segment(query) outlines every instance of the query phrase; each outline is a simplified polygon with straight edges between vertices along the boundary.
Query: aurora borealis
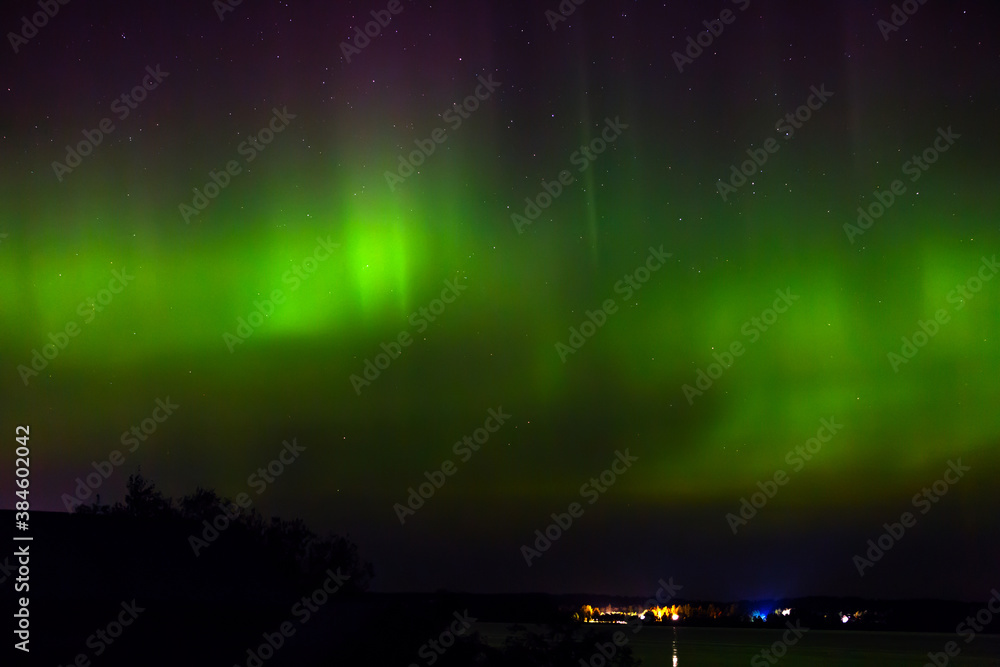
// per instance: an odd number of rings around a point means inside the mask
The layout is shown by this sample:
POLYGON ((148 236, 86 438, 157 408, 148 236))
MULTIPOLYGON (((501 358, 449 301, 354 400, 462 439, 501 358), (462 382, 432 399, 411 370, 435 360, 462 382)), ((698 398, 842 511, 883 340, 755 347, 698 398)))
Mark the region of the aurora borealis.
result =
MULTIPOLYGON (((32 37, 2 55, 0 131, 0 392, 8 441, 19 423, 32 427, 34 509, 65 512, 62 497, 117 448, 125 461, 98 490, 104 500, 118 499, 136 466, 175 498, 204 485, 231 497, 293 437, 306 449, 257 502, 261 510, 350 535, 375 567, 374 590, 549 591, 649 595, 648 583, 673 576, 693 599, 832 594, 985 599, 996 582, 1000 401, 1000 302, 997 167, 998 38, 993 4, 928 1, 892 31, 893 3, 656 3, 589 0, 553 20, 560 3, 401 3, 363 48, 344 49, 387 3, 244 2, 221 13, 209 0, 149 6, 68 2, 32 37), (852 560, 957 459, 971 468, 870 571, 859 577, 852 560), (528 568, 520 551, 625 449, 638 459, 528 568), (781 469, 788 480, 735 535, 726 518, 781 469), (679 72, 676 57, 728 7, 735 17, 679 72), (425 481, 436 488, 402 526, 394 506, 425 481), (474 439, 490 409, 511 415, 484 443, 474 439), (160 399, 179 406, 151 432, 141 429, 160 399), (843 427, 812 452, 806 443, 831 418, 843 427), (805 120, 794 115, 821 88, 828 97, 805 120), (456 466, 439 487, 428 479, 447 459, 456 466), (130 451, 123 439, 135 425, 145 437, 130 451)), ((17 1, 2 11, 3 32, 17 31, 38 3, 17 1)))

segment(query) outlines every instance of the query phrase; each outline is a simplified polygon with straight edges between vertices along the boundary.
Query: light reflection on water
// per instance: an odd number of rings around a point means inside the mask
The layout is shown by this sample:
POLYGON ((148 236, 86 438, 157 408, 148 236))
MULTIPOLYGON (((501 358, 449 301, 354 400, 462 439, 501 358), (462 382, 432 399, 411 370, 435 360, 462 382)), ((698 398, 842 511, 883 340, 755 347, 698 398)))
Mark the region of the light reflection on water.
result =
MULTIPOLYGON (((745 667, 764 650, 782 638, 782 630, 761 628, 719 628, 667 626, 643 626, 643 631, 628 638, 634 656, 650 667, 679 666, 680 647, 684 654, 686 667, 705 665, 716 667, 745 667)), ((880 667, 911 667, 927 663, 927 652, 938 652, 954 635, 929 633, 864 631, 860 632, 814 629, 782 660, 781 667, 842 667, 846 664, 880 667)), ((974 641, 963 646, 959 663, 971 667, 1000 667, 1000 636, 981 632, 974 641)), ((510 633, 510 624, 485 622, 476 624, 490 645, 499 647, 510 633)), ((529 631, 543 631, 542 626, 526 626, 529 631)))

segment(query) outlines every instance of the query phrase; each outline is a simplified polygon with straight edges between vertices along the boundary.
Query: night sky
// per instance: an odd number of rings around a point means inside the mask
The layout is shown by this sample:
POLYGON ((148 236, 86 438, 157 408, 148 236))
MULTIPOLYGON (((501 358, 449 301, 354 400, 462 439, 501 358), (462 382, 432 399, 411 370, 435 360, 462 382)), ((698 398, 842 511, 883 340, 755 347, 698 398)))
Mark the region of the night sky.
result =
MULTIPOLYGON (((15 425, 30 424, 34 510, 67 511, 62 498, 117 449, 125 460, 97 490, 105 503, 123 498, 126 478, 138 467, 170 497, 209 487, 230 498, 247 491, 263 514, 304 518, 314 529, 347 534, 375 566, 375 591, 583 592, 651 595, 670 576, 694 599, 817 595, 985 599, 997 580, 1000 449, 1000 308, 998 190, 1000 40, 995 3, 928 1, 895 30, 890 2, 770 2, 658 3, 588 0, 563 18, 557 2, 183 2, 106 4, 66 3, 29 39, 7 37, 0 63, 0 390, 11 471, 15 425), (859 574, 855 558, 908 510, 916 519, 886 555, 859 574), (529 567, 522 549, 575 502, 583 512, 529 567), (304 448, 260 493, 249 478, 293 441, 304 448), (776 491, 746 524, 736 521, 742 503, 764 487, 776 491), (413 513, 400 509, 429 476, 445 482, 413 513), (373 38, 354 41, 374 12, 389 23, 373 38), (722 33, 696 46, 705 25, 722 33)), ((15 32, 39 6, 22 0, 3 5, 0 27, 15 32)))

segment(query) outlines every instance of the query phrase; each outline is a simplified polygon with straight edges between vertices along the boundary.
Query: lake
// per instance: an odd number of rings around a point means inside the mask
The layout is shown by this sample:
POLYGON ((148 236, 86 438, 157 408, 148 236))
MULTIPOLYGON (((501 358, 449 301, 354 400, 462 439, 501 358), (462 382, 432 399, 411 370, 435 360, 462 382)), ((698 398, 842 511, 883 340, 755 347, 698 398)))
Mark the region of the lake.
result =
MULTIPOLYGON (((969 644, 955 634, 883 632, 863 632, 808 630, 775 662, 768 662, 760 651, 772 648, 772 643, 781 642, 785 630, 682 627, 645 627, 634 636, 629 627, 624 627, 635 656, 642 658, 644 667, 756 666, 776 664, 789 667, 802 666, 864 665, 921 667, 928 662, 927 652, 942 653, 947 642, 956 640, 961 651, 956 657, 948 659, 947 665, 978 667, 1000 667, 1000 635, 978 635, 969 644)), ((477 623, 476 628, 490 645, 502 643, 510 624, 490 623, 477 623)))

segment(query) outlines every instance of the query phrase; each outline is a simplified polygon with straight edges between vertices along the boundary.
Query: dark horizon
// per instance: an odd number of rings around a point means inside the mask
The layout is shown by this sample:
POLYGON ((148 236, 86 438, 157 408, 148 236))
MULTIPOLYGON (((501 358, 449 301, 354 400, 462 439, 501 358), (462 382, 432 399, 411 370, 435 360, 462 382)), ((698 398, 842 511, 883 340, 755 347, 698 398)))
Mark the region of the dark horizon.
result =
MULTIPOLYGON (((67 569, 61 553, 72 546, 78 553, 76 560, 101 567, 92 574, 105 576, 105 567, 115 567, 100 555, 117 551, 122 553, 121 564, 128 562, 127 549, 140 546, 186 558, 174 564, 176 572, 209 570, 231 559, 235 567, 244 557, 239 552, 249 547, 245 530, 230 522, 205 539, 201 517, 215 516, 217 507, 195 503, 199 519, 183 512, 178 501, 166 515, 137 513, 127 504, 86 505, 79 513, 39 512, 33 514, 34 527, 43 529, 49 542, 44 554, 31 560, 37 566, 41 560, 42 580, 34 589, 47 599, 56 591, 70 598, 86 592, 74 583, 82 580, 85 566, 78 563, 67 569), (126 525, 142 529, 138 535, 120 531, 126 525), (182 540, 171 539, 179 530, 188 536, 182 540), (212 553, 213 559, 201 560, 205 553, 212 553), (54 567, 66 570, 55 576, 54 567), (165 537, 158 534, 164 530, 171 534, 165 537)), ((347 565, 359 573, 372 566, 361 579, 356 578, 350 594, 390 599, 411 597, 422 598, 448 597, 458 599, 547 599, 564 611, 578 604, 623 606, 704 605, 749 605, 753 609, 768 604, 784 606, 792 602, 808 602, 814 606, 839 601, 885 607, 908 603, 975 605, 984 601, 922 596, 895 598, 866 597, 846 594, 777 596, 733 598, 708 598, 691 593, 689 587, 672 577, 658 579, 648 593, 641 595, 587 591, 552 592, 540 591, 490 592, 442 588, 423 590, 378 590, 373 584, 378 578, 378 565, 369 561, 361 548, 356 550, 356 560, 343 561, 337 568, 347 565)), ((16 580, 17 564, 16 557, 7 556, 0 560, 0 586, 16 580)), ((262 517, 262 528, 280 520, 286 531, 299 521, 294 517, 262 517)), ((149 595, 148 586, 159 574, 149 571, 138 589, 149 595)), ((14 510, 0 510, 0 518, 14 525, 14 510)), ((318 540, 342 540, 344 535, 315 533, 318 540)), ((178 596, 167 588, 156 594, 168 601, 178 596)), ((995 586, 987 595, 991 598, 1000 596, 995 586)), ((144 479, 152 492, 157 491, 152 480, 144 479)), ((86 586, 100 586, 100 577, 86 586)), ((344 543, 359 547, 348 537, 344 543)), ((127 582, 116 582, 115 586, 128 586, 127 582)), ((310 531, 309 525, 301 525, 304 531, 310 531)), ((29 547, 39 548, 31 541, 29 547)), ((142 552, 135 552, 140 560, 142 552)))
MULTIPOLYGON (((988 598, 992 587, 989 566, 981 570, 953 571, 945 586, 915 589, 912 583, 923 563, 946 558, 953 553, 952 542, 941 537, 951 531, 960 514, 939 508, 935 522, 925 522, 924 533, 914 531, 907 541, 920 558, 902 563, 893 559, 893 547, 865 570, 866 577, 859 577, 852 556, 865 556, 870 538, 837 523, 835 515, 815 517, 823 529, 814 535, 804 530, 780 537, 787 528, 788 511, 772 510, 773 516, 766 518, 767 506, 754 521, 759 530, 747 539, 746 552, 735 551, 723 541, 713 550, 711 544, 689 551, 678 549, 670 560, 679 574, 653 572, 660 559, 652 563, 630 559, 623 562, 616 554, 629 539, 638 540, 648 533, 637 527, 630 537, 614 507, 603 520, 617 520, 615 544, 588 547, 588 559, 582 563, 571 551, 581 538, 572 540, 572 528, 527 569, 521 555, 478 553, 465 568, 438 561, 436 569, 431 555, 426 562, 408 551, 387 562, 391 567, 400 568, 400 556, 410 572, 422 572, 421 583, 441 575, 439 582, 393 588, 385 581, 406 581, 406 571, 398 574, 378 556, 392 551, 351 528, 337 530, 298 516, 265 514, 264 518, 305 519, 307 526, 319 534, 331 531, 356 543, 362 556, 376 567, 369 591, 376 593, 429 593, 443 589, 454 593, 516 595, 541 594, 559 596, 583 595, 648 598, 656 589, 658 579, 671 579, 684 586, 685 599, 722 602, 820 597, 854 597, 871 600, 950 600, 977 604, 988 598), (456 586, 448 581, 472 580, 485 567, 490 568, 491 579, 502 582, 504 575, 523 586, 527 578, 520 569, 537 570, 536 580, 560 582, 590 576, 607 582, 588 589, 509 587, 480 588, 456 586), (810 590, 796 589, 787 583, 788 560, 811 555, 810 568, 831 567, 826 586, 810 590), (753 573, 740 560, 757 549, 775 548, 775 543, 784 547, 770 563, 763 559, 753 573), (816 558, 811 540, 844 545, 843 549, 816 558), (641 572, 649 572, 650 584, 642 589, 641 572), (540 569, 548 560, 554 565, 540 569), (878 586, 864 586, 873 580, 878 586)), ((626 511, 648 530, 662 515, 642 517, 633 506, 626 511)), ((101 504, 111 505, 124 499, 124 494, 101 494, 101 504)), ((705 510, 705 522, 720 515, 721 508, 705 510)), ((365 515, 354 512, 354 522, 364 524, 365 515)), ((156 478, 145 477, 159 488, 156 478)), ((978 510, 988 515, 989 505, 978 510)), ((126 477, 124 469, 113 474, 126 477)), ((95 502, 93 494, 84 505, 95 502)))

